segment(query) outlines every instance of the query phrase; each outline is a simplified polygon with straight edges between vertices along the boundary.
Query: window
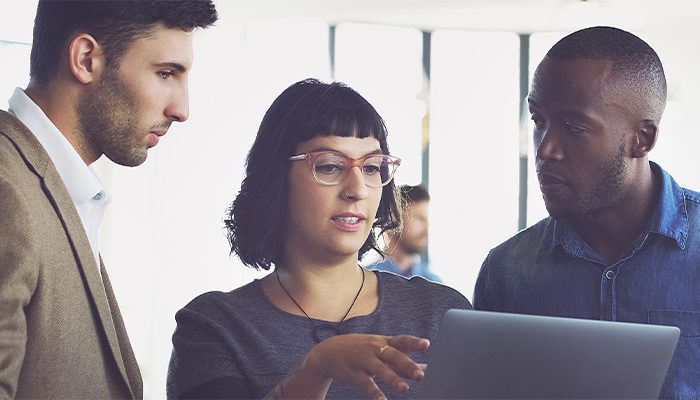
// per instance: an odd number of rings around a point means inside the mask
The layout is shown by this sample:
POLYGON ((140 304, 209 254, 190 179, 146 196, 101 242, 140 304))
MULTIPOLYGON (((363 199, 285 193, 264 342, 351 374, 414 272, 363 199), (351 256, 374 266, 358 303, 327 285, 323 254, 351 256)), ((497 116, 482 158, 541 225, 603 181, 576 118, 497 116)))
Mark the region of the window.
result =
POLYGON ((431 215, 429 254, 431 268, 449 284, 470 298, 478 272, 488 250, 510 236, 517 230, 518 212, 518 170, 519 166, 518 135, 519 39, 515 33, 440 31, 433 34, 432 45, 430 114, 430 169, 431 215))

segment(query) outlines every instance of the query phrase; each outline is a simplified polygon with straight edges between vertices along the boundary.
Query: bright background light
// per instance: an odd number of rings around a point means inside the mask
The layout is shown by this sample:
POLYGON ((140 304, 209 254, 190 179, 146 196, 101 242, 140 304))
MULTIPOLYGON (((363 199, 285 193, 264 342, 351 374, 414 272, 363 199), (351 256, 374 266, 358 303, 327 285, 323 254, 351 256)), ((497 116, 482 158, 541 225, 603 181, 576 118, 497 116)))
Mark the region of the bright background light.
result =
MULTIPOLYGON (((244 267, 230 253, 223 229, 225 212, 241 186, 245 159, 265 110, 284 88, 305 77, 342 80, 365 96, 387 121, 391 152, 404 160, 396 178, 398 183, 418 184, 429 178, 431 197, 431 238, 429 252, 432 268, 449 284, 471 299, 475 277, 488 250, 518 231, 520 156, 528 155, 527 226, 546 216, 535 178, 529 126, 520 126, 520 35, 529 35, 529 77, 549 46, 570 31, 589 25, 610 24, 638 33, 659 52, 669 81, 669 99, 658 144, 651 155, 684 186, 700 189, 700 161, 692 152, 700 146, 699 126, 700 52, 696 52, 700 4, 690 0, 618 0, 614 1, 522 0, 469 1, 435 0, 401 1, 385 0, 216 0, 221 19, 214 28, 195 33, 195 63, 190 82, 190 121, 175 125, 143 166, 129 169, 99 159, 95 167, 114 199, 106 216, 101 246, 144 378, 146 399, 163 399, 175 312, 200 293, 213 290, 229 291, 263 274, 244 267), (427 35, 430 39, 430 74, 424 71, 423 43, 427 35)), ((0 0, 0 105, 4 109, 15 86, 25 87, 28 80, 30 41, 36 1, 0 0)))
POLYGON ((430 170, 430 188, 431 194, 430 213, 431 223, 429 255, 432 269, 449 284, 471 299, 476 275, 488 250, 517 231, 518 211, 518 117, 519 39, 515 33, 444 31, 433 34, 433 45, 431 77, 430 170))

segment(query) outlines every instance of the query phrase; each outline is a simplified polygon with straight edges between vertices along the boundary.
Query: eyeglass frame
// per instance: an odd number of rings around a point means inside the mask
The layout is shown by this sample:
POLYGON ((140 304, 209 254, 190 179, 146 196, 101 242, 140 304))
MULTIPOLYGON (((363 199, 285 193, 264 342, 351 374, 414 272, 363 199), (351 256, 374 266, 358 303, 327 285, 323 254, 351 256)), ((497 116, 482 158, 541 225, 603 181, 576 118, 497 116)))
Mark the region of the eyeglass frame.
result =
POLYGON ((315 180, 322 185, 331 186, 337 185, 343 182, 352 168, 357 167, 362 171, 362 168, 367 159, 374 157, 380 157, 388 159, 389 163, 396 166, 387 181, 379 186, 373 186, 369 185, 363 175, 363 179, 366 186, 377 188, 384 187, 390 183, 394 178, 395 171, 401 163, 401 158, 381 153, 369 154, 358 159, 351 158, 343 153, 337 151, 327 150, 296 154, 298 155, 289 156, 288 161, 295 161, 306 160, 310 166, 315 180), (315 163, 320 156, 327 153, 335 154, 345 158, 347 163, 347 168, 343 177, 336 183, 330 183, 322 181, 316 174, 314 166, 315 163))

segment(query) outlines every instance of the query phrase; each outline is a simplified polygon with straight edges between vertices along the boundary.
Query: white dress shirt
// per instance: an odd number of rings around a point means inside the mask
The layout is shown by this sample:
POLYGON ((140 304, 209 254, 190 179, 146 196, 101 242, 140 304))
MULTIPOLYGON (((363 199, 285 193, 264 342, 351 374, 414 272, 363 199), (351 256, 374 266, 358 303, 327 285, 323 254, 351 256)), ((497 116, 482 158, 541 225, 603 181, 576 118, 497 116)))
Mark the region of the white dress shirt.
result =
POLYGON ((92 249, 96 263, 96 267, 100 272, 99 251, 99 233, 105 210, 111 199, 105 191, 97 176, 82 159, 66 138, 46 115, 41 108, 28 97, 22 89, 16 88, 9 101, 9 112, 27 126, 47 152, 64 183, 78 212, 92 249))

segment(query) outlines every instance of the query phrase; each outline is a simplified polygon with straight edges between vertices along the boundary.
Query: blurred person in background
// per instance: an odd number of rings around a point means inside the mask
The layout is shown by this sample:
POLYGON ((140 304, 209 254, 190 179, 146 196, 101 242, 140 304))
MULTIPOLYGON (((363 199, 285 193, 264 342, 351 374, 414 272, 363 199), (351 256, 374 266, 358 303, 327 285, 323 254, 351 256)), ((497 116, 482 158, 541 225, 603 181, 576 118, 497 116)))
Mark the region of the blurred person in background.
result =
POLYGON ((421 186, 402 185, 398 189, 401 195, 403 205, 402 224, 399 229, 389 231, 384 235, 387 239, 384 260, 371 265, 367 268, 392 272, 407 277, 420 276, 435 282, 442 282, 438 276, 430 271, 427 260, 424 254, 428 245, 428 215, 430 196, 427 190, 421 186))

